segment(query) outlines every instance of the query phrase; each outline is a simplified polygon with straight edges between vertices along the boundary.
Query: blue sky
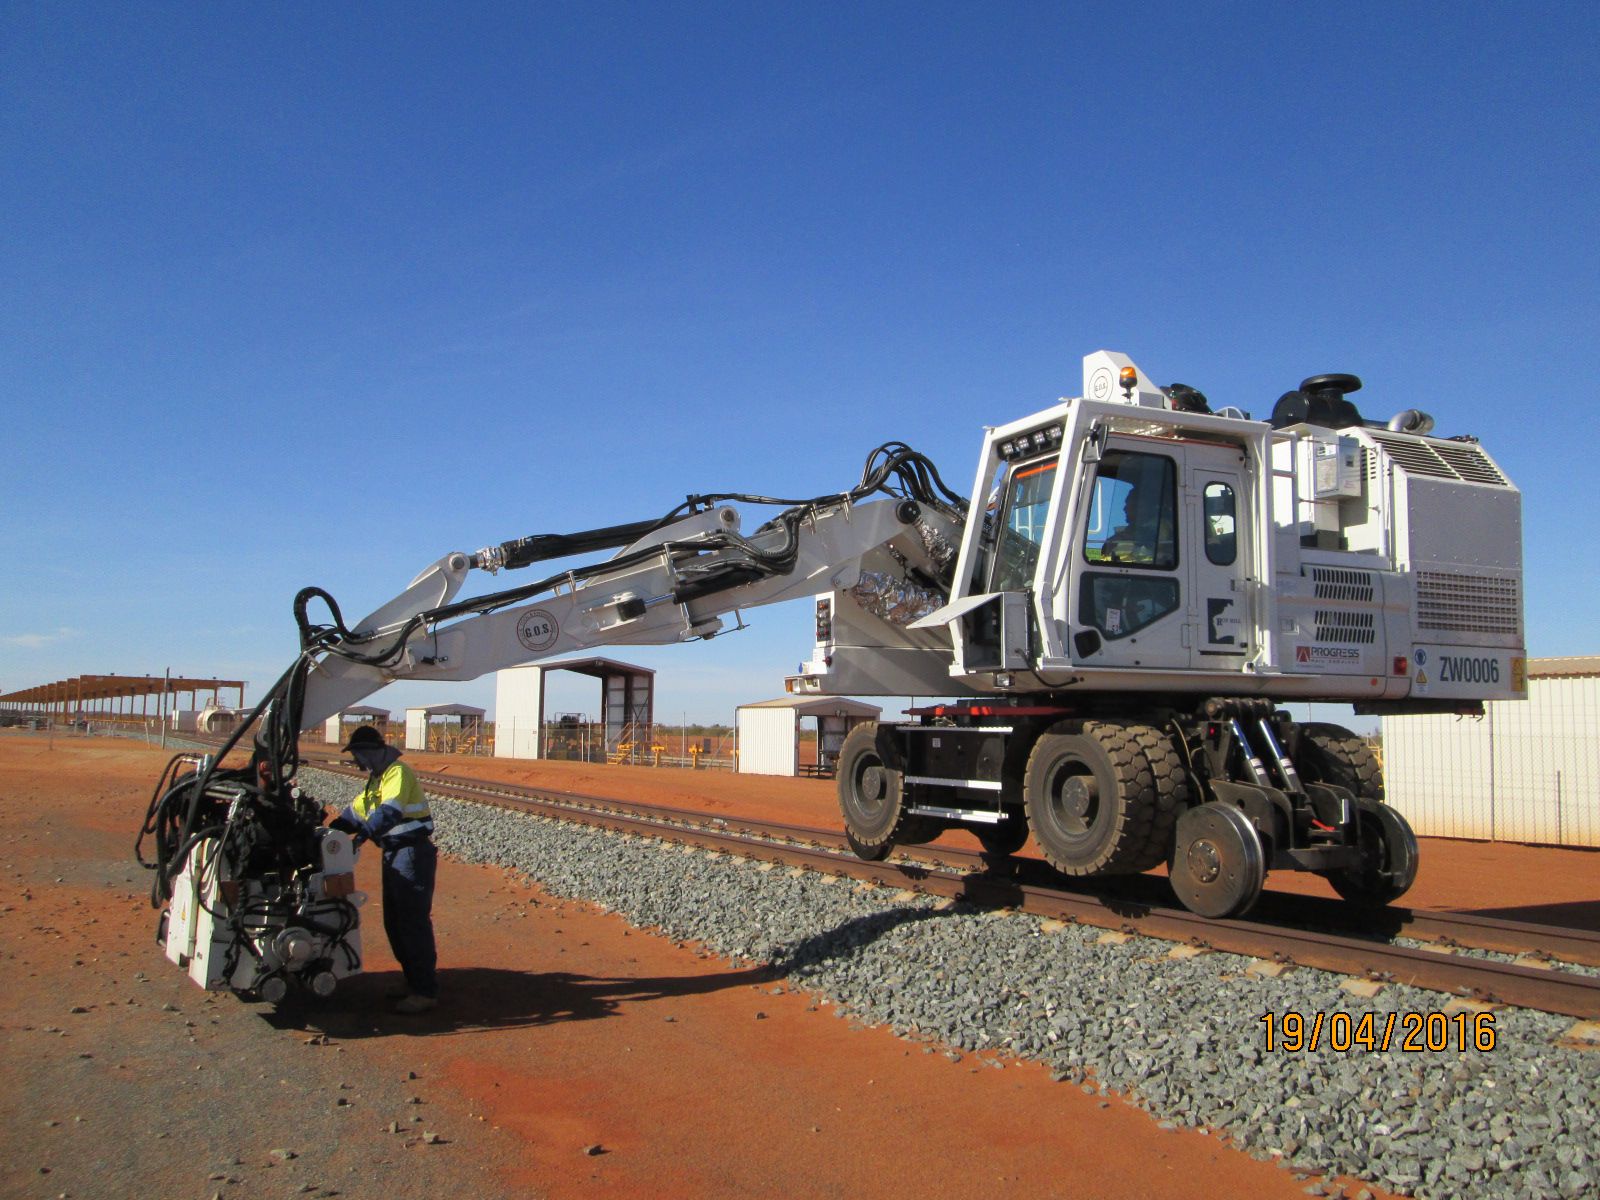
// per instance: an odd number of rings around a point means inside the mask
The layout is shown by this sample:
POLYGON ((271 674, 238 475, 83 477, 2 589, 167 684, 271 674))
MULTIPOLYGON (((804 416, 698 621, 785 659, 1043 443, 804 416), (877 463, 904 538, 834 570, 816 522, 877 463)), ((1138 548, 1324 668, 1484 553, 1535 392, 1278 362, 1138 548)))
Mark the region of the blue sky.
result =
MULTIPOLYGON (((657 515, 694 490, 810 495, 851 485, 869 448, 898 437, 931 455, 960 490, 969 486, 982 429, 1078 392, 1080 356, 1101 346, 1127 351, 1158 381, 1181 380, 1259 415, 1305 374, 1359 373, 1369 413, 1427 408, 1443 433, 1475 432, 1524 491, 1529 647, 1536 656, 1600 652, 1588 614, 1600 575, 1596 507, 1597 164, 1599 9, 1592 5, 559 5, 210 7, 0 4, 0 409, 8 448, 0 481, 0 691, 83 673, 180 671, 269 683, 294 655, 291 596, 312 582, 364 613, 446 550, 657 515)), ((703 646, 617 652, 660 669, 658 715, 727 720, 737 702, 773 695, 810 646, 803 606, 750 613, 754 629, 703 646)), ((492 699, 492 682, 386 690, 380 703, 492 699)), ((594 710, 587 684, 564 708, 594 710)))

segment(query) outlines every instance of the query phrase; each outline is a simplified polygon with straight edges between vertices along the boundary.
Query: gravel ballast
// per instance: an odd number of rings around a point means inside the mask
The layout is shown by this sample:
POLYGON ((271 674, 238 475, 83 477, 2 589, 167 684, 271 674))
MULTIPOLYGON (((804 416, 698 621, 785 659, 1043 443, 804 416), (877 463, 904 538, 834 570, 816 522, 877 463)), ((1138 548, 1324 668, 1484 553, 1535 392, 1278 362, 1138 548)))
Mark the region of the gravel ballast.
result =
MULTIPOLYGON (((1045 1062, 1070 1081, 1124 1095, 1166 1123, 1222 1130, 1244 1150, 1310 1171, 1354 1176, 1421 1197, 1584 1197, 1600 1191, 1595 1135, 1600 1101, 1600 1054, 1556 1045, 1572 1020, 1525 1010, 1495 1012, 1495 1049, 1412 1053, 1397 1049, 1268 1053, 1263 1014, 1342 1012, 1353 1015, 1441 1011, 1448 996, 1391 984, 1370 1000, 1342 990, 1339 976, 1308 969, 1262 979, 1245 972, 1251 960, 1219 952, 1170 960, 1171 944, 1140 937, 1104 945, 1096 928, 1052 925, 1022 914, 990 912, 801 871, 432 796, 439 848, 465 861, 499 865, 526 874, 553 895, 588 901, 679 941, 694 941, 733 961, 769 963, 852 1017, 968 1051, 997 1051, 1045 1062)), ((329 806, 344 804, 357 786, 348 778, 306 768, 302 781, 329 806)))

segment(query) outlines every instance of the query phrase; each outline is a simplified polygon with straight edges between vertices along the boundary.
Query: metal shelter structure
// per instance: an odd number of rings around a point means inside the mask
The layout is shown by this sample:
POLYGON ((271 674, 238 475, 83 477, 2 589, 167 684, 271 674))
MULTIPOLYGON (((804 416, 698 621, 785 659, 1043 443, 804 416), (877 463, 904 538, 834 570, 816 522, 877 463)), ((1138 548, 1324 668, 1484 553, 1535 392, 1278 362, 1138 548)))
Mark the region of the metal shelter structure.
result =
POLYGON ((111 674, 78 676, 0 695, 0 709, 69 722, 81 720, 120 723, 137 723, 152 718, 162 718, 179 709, 178 698, 188 695, 187 710, 201 710, 200 694, 210 693, 210 707, 222 707, 222 691, 237 689, 237 707, 243 709, 246 681, 168 676, 123 676, 111 674))
POLYGON ((738 772, 750 774, 832 776, 846 736, 858 724, 876 722, 882 711, 880 706, 842 697, 798 695, 740 705, 736 711, 738 772), (816 756, 813 762, 801 763, 799 738, 801 719, 814 718, 817 724, 816 756))
POLYGON ((393 719, 390 711, 376 706, 358 705, 343 710, 328 719, 324 726, 324 738, 327 743, 337 746, 343 746, 354 726, 371 723, 387 741, 389 736, 389 727, 393 719))
MULTIPOLYGON (((654 737, 654 670, 600 656, 580 659, 515 667, 496 673, 495 757, 527 759, 551 757, 557 742, 567 735, 562 722, 547 726, 545 706, 547 672, 568 671, 601 681, 600 723, 593 738, 584 738, 582 756, 601 760, 620 754, 622 746, 648 746, 654 737)), ((578 756, 563 748, 561 757, 578 756)))
POLYGON ((441 704, 406 709, 404 749, 448 753, 482 753, 484 748, 484 725, 485 709, 463 704, 441 704))

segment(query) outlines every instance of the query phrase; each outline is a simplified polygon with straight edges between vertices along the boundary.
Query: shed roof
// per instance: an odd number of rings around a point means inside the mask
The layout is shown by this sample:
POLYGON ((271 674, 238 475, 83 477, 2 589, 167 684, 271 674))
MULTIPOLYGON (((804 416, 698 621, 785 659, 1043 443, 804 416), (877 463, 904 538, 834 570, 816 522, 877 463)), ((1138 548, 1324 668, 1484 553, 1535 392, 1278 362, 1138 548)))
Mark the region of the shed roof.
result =
POLYGON ((109 675, 85 675, 26 688, 0 695, 0 701, 41 702, 70 701, 88 701, 201 691, 215 691, 224 688, 243 689, 248 681, 205 678, 109 675))
POLYGON ((509 668, 505 670, 536 670, 540 671, 569 670, 579 674, 600 678, 621 674, 654 677, 656 670, 603 657, 587 657, 578 659, 542 662, 509 668))
POLYGON ((463 704, 440 704, 435 705, 406 708, 407 714, 420 712, 429 717, 438 716, 468 716, 483 717, 486 713, 486 709, 463 704))
POLYGON ((787 696, 775 699, 739 705, 738 709, 754 708, 765 709, 791 709, 801 716, 834 715, 863 716, 878 716, 882 711, 882 707, 843 697, 825 696, 787 696))
POLYGON ((1527 663, 1528 678, 1551 678, 1600 676, 1600 655, 1583 656, 1530 658, 1527 663))
POLYGON ((363 705, 357 705, 342 709, 337 716, 346 717, 380 718, 388 722, 393 716, 389 710, 375 706, 363 705))

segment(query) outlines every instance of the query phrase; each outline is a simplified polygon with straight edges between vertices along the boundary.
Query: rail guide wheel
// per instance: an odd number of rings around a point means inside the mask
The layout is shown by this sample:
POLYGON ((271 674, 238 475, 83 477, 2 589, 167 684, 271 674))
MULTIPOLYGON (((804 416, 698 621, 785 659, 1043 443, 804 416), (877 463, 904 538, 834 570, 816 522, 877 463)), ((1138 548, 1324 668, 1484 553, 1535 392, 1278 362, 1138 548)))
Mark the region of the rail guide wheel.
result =
POLYGON ((1361 866, 1328 872, 1327 879, 1340 896, 1353 903, 1375 907, 1390 903, 1405 893, 1415 880, 1419 855, 1418 845, 1414 832, 1404 817, 1387 804, 1358 800, 1357 838, 1362 858, 1361 866))
POLYGON ((1179 820, 1170 871, 1171 884, 1179 900, 1191 911, 1208 918, 1236 917, 1248 911, 1257 901, 1266 878, 1266 859, 1261 840, 1254 826, 1238 807, 1211 801, 1187 810, 1179 820))

